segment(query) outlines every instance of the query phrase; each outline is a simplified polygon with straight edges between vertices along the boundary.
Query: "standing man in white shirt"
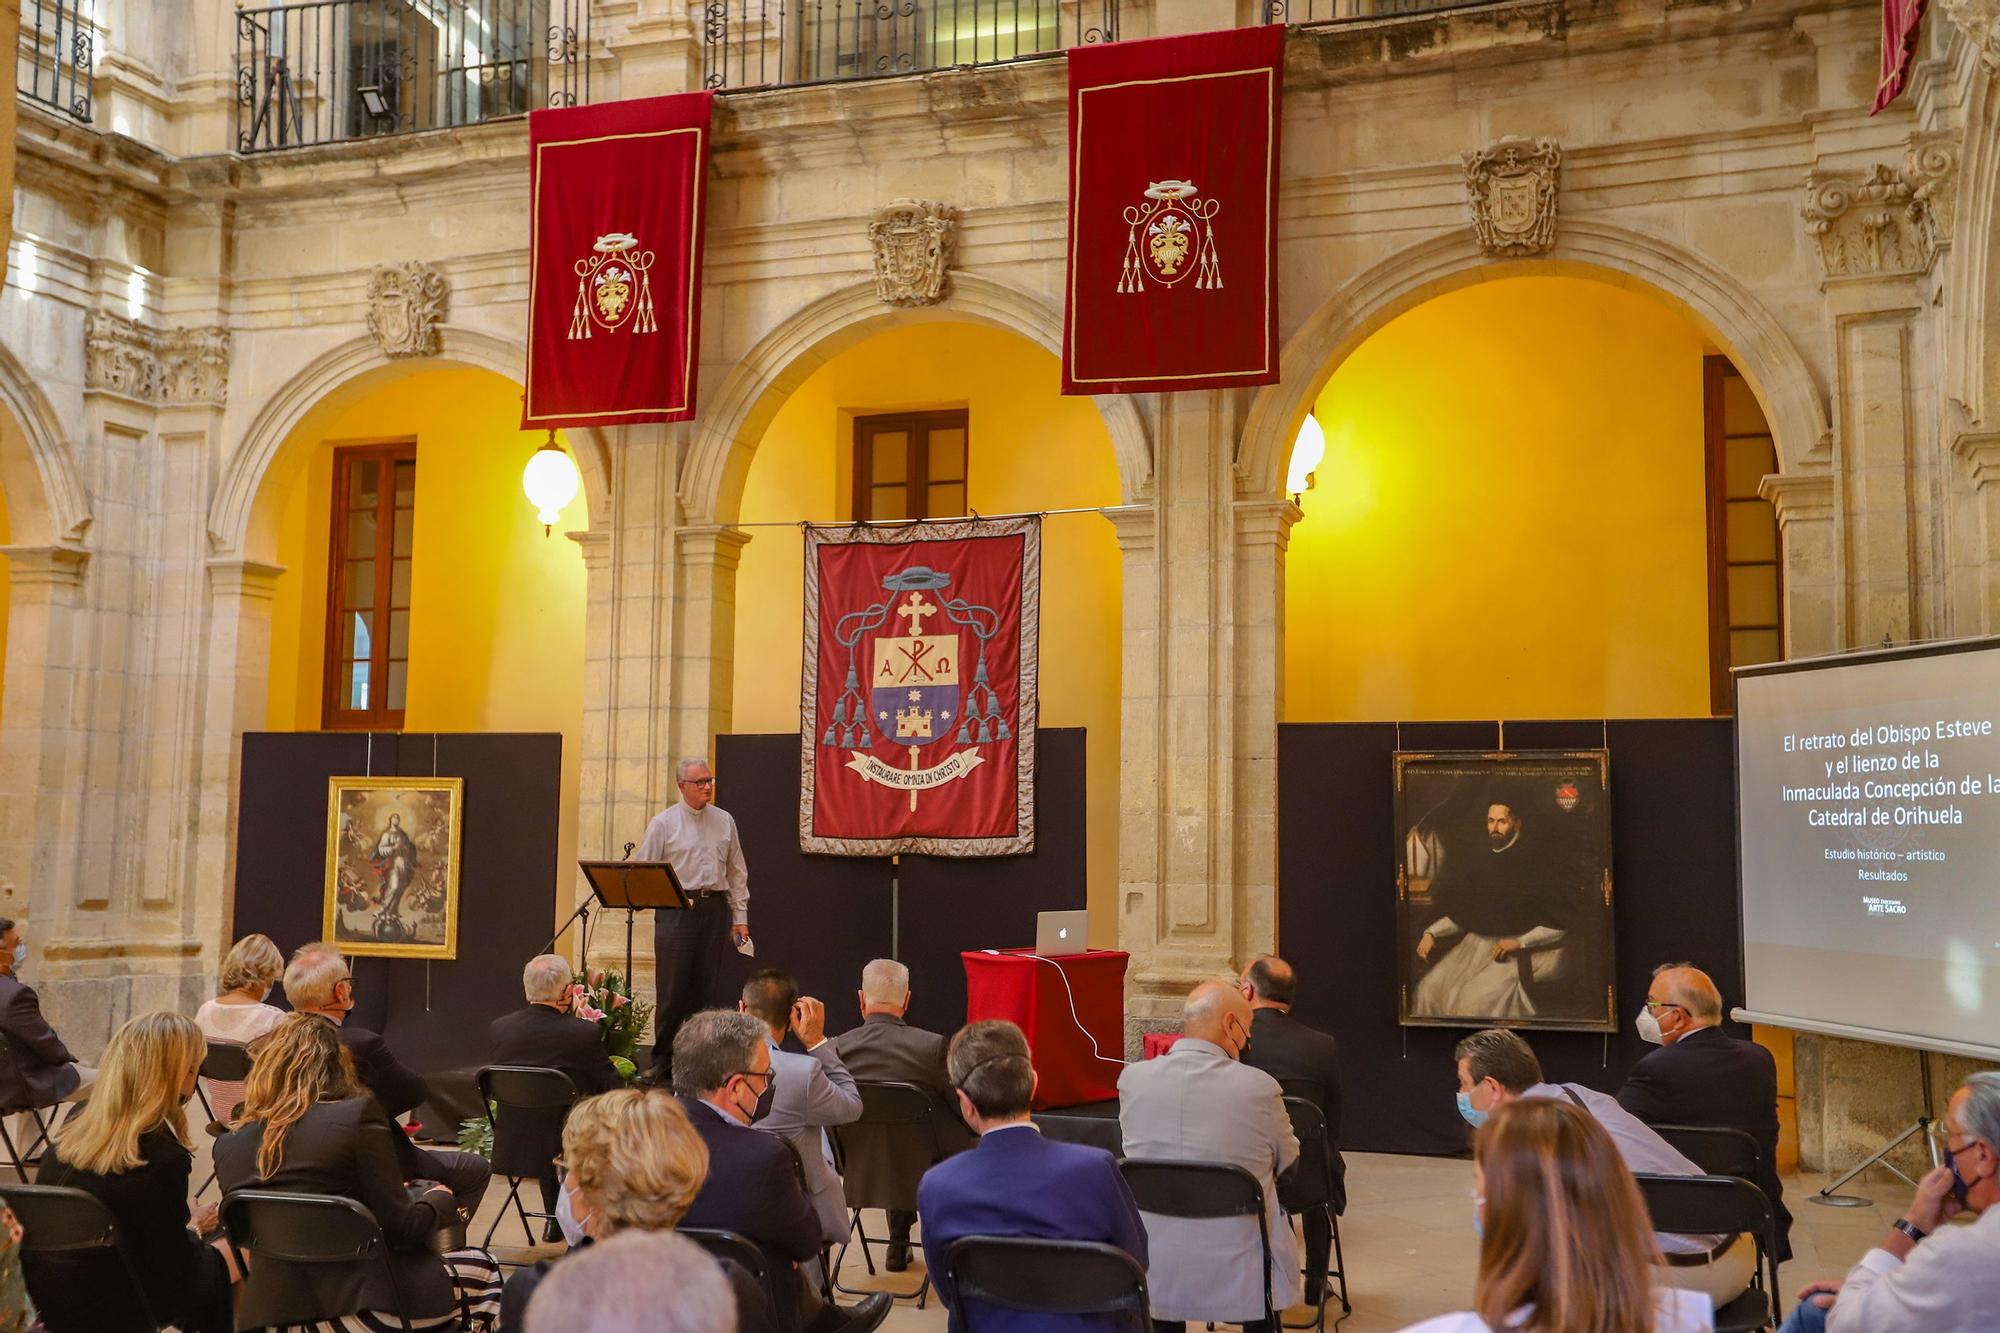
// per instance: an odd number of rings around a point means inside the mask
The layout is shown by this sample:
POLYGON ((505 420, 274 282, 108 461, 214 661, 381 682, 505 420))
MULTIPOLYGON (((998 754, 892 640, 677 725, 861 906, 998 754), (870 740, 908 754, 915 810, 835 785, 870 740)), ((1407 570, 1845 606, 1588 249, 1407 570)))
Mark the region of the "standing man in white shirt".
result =
POLYGON ((747 869, 734 819, 713 803, 714 779, 707 757, 683 758, 676 767, 680 801, 653 817, 636 852, 636 860, 669 862, 691 902, 688 910, 655 912, 656 1005, 653 1070, 662 1084, 670 1073, 672 1041, 682 1022, 695 1012, 727 1003, 724 974, 730 948, 749 943, 747 869))

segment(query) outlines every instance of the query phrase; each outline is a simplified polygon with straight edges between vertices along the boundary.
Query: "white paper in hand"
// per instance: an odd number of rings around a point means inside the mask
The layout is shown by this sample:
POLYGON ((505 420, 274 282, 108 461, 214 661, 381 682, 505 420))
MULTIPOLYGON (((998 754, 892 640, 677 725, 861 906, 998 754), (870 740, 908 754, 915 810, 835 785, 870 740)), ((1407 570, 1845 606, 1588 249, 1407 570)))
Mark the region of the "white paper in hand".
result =
POLYGON ((755 950, 754 941, 746 937, 736 942, 735 947, 738 952, 747 957, 755 957, 755 950))

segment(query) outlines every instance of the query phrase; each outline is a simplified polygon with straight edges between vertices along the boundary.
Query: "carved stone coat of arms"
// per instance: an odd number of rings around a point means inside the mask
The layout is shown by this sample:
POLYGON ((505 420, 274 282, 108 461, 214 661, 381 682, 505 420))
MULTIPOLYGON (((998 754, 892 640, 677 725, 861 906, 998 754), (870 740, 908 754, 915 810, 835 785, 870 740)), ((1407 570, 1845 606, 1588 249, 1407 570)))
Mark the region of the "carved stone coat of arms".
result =
POLYGON ((901 199, 877 209, 869 226, 877 293, 881 300, 893 306, 908 307, 936 304, 944 298, 947 271, 951 262, 955 211, 949 206, 938 202, 901 199))
POLYGON ((447 287, 444 276, 424 261, 408 261, 401 264, 377 267, 371 276, 367 294, 367 327, 385 356, 399 358, 435 355, 440 349, 438 327, 444 317, 447 287))
POLYGON ((1476 240, 1484 252, 1498 257, 1545 254, 1554 244, 1561 159, 1561 151, 1553 139, 1510 136, 1465 156, 1466 181, 1476 240))

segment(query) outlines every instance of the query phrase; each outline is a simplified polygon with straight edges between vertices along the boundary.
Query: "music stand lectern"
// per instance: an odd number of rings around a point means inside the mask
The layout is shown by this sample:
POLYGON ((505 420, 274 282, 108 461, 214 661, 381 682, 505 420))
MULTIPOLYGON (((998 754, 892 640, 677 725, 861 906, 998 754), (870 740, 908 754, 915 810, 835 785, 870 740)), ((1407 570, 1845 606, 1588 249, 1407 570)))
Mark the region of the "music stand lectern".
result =
POLYGON ((671 865, 666 862, 641 862, 625 860, 599 861, 584 860, 579 865, 600 906, 627 911, 626 984, 632 985, 633 925, 635 911, 640 910, 686 910, 690 903, 671 865))

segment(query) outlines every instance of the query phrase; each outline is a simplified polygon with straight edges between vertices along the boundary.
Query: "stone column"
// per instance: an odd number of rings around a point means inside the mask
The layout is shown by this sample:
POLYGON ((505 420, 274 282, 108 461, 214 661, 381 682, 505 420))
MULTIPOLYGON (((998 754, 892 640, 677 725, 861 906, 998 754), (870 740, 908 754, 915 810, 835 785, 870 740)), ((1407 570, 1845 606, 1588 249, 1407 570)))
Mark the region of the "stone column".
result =
POLYGON ((1977 539, 1954 544, 1954 557, 1968 577, 1970 606, 1964 608, 1962 629, 1971 634, 2000 633, 2000 431, 1965 431, 1958 436, 1951 447, 1962 474, 1970 484, 1973 516, 1972 533, 1977 539))
POLYGON ((198 894, 197 937, 216 940, 223 949, 235 938, 230 887, 235 883, 235 851, 243 733, 266 728, 272 633, 272 601, 284 567, 245 559, 211 559, 206 562, 208 609, 206 637, 208 657, 199 752, 193 881, 198 885, 222 885, 224 892, 198 894))
POLYGON ((1780 532, 1784 599, 1785 657, 1814 656, 1836 651, 1844 642, 1846 591, 1842 575, 1836 480, 1831 472, 1770 475, 1762 480, 1758 493, 1773 504, 1780 532))
MULTIPOLYGON (((593 529, 565 534, 580 550, 586 570, 585 651, 580 763, 577 854, 583 859, 610 859, 621 855, 624 841, 636 841, 637 833, 623 833, 613 824, 610 786, 613 654, 612 649, 613 597, 610 533, 593 529)), ((572 885, 569 908, 590 895, 579 872, 572 885)), ((568 937, 558 951, 579 961, 580 937, 568 937)))
POLYGON ((1236 962, 1275 948, 1277 901, 1277 725, 1282 718, 1285 653, 1285 557, 1291 528, 1302 516, 1302 510, 1287 498, 1236 502, 1235 589, 1236 682, 1234 693, 1234 771, 1238 833, 1234 899, 1236 962))
POLYGON ((681 528, 676 534, 676 623, 674 639, 671 742, 673 759, 695 754, 712 754, 714 738, 732 724, 736 573, 750 535, 730 526, 705 525, 681 528))

